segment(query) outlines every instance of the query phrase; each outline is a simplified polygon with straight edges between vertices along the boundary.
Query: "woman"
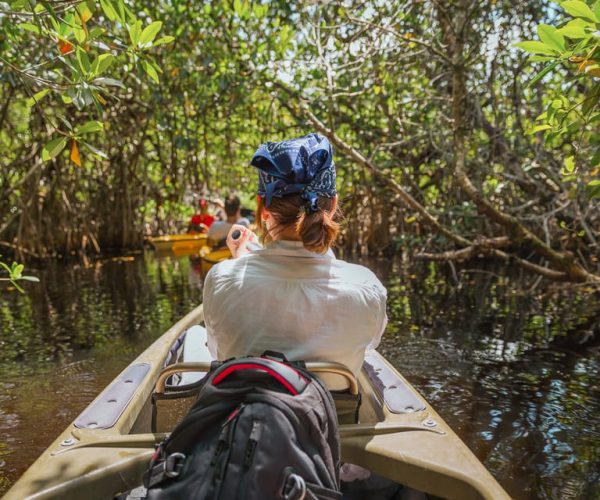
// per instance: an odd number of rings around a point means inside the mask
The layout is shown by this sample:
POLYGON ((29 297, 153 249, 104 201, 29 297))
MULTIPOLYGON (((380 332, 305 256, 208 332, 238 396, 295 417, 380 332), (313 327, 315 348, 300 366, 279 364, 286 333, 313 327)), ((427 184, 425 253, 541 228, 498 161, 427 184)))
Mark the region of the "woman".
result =
POLYGON ((278 143, 263 143, 252 158, 251 165, 258 169, 259 179, 257 220, 262 222, 266 235, 264 248, 250 252, 246 246, 254 237, 252 232, 240 226, 233 227, 227 240, 234 258, 215 265, 207 275, 204 290, 204 308, 209 350, 215 359, 261 354, 267 349, 282 352, 291 360, 340 362, 356 373, 360 370, 366 349, 377 347, 387 321, 385 309, 386 289, 368 268, 337 260, 331 250, 339 231, 339 226, 335 220, 337 211, 336 178, 331 146, 326 138, 314 133, 304 137, 278 143), (235 241, 231 235, 238 228, 243 234, 235 241))

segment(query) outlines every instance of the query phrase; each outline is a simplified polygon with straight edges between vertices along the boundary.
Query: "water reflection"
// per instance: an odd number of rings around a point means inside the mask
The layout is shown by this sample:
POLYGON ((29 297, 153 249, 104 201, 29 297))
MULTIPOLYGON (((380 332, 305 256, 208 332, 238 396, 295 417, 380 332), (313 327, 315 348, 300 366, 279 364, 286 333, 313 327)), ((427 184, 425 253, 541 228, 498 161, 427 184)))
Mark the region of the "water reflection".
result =
MULTIPOLYGON (((504 269, 447 270, 426 264, 415 270, 390 261, 367 262, 388 285, 390 323, 380 350, 417 386, 515 498, 581 499, 600 498, 600 415, 599 346, 585 333, 598 326, 599 301, 584 286, 574 291, 544 289, 518 276, 506 279, 504 269)), ((86 267, 56 263, 35 273, 42 278, 42 284, 28 287, 28 295, 0 293, 0 493, 5 490, 86 405, 148 344, 201 300, 202 282, 188 259, 156 259, 152 253, 98 262, 86 267)))
POLYGON ((189 285, 190 265, 186 259, 157 259, 151 254, 99 261, 86 268, 78 264, 52 263, 45 269, 31 270, 42 280, 39 285, 28 287, 27 294, 0 293, 0 437, 0 495, 17 478, 76 416, 133 358, 176 321, 201 301, 201 287, 189 285))
POLYGON ((456 283, 451 273, 442 273, 439 268, 427 266, 414 274, 393 267, 388 279, 390 298, 390 327, 381 349, 422 392, 515 498, 581 499, 600 498, 600 387, 598 377, 600 354, 596 345, 581 343, 586 325, 597 323, 599 305, 589 290, 582 288, 575 292, 531 289, 532 284, 515 277, 509 281, 497 274, 501 271, 480 269, 454 274, 461 283, 456 283))

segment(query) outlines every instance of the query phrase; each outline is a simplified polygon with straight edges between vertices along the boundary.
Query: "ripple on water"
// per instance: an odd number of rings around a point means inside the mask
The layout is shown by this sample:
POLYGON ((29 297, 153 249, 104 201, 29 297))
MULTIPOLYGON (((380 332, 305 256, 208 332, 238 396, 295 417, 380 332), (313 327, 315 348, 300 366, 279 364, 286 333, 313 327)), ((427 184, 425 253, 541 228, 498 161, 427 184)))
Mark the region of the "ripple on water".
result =
POLYGON ((559 350, 537 348, 525 342, 509 344, 509 356, 497 356, 502 343, 471 341, 469 332, 464 332, 462 340, 456 329, 452 335, 442 331, 438 339, 432 331, 426 329, 420 333, 397 333, 391 338, 384 339, 384 351, 392 361, 428 399, 516 499, 548 498, 586 499, 599 498, 600 450, 600 399, 596 379, 600 362, 598 354, 586 357, 559 350))

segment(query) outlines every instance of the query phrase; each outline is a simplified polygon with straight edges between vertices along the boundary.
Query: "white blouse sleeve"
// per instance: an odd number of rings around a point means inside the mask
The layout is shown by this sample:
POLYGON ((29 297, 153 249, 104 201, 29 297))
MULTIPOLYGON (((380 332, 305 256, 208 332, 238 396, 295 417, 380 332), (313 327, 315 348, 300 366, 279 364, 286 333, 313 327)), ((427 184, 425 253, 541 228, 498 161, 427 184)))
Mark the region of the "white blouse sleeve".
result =
POLYGON ((378 323, 375 329, 375 334, 367 346, 366 350, 371 350, 376 349, 380 342, 388 322, 386 309, 387 291, 378 279, 377 282, 372 284, 373 290, 378 298, 377 302, 379 309, 377 317, 378 317, 378 323))

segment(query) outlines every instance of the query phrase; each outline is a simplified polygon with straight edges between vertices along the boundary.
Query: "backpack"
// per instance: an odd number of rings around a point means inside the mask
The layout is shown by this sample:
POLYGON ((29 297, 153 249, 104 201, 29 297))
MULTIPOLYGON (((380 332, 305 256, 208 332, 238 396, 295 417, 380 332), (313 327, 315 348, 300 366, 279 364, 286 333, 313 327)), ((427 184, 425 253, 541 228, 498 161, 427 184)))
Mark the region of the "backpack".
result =
POLYGON ((281 355, 276 359, 266 353, 260 357, 241 358, 215 364, 204 378, 196 401, 186 416, 158 447, 144 476, 148 499, 238 499, 341 500, 339 473, 340 461, 339 433, 335 407, 330 393, 320 380, 305 370, 302 363, 290 363, 281 355))

